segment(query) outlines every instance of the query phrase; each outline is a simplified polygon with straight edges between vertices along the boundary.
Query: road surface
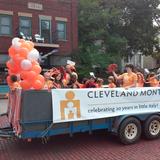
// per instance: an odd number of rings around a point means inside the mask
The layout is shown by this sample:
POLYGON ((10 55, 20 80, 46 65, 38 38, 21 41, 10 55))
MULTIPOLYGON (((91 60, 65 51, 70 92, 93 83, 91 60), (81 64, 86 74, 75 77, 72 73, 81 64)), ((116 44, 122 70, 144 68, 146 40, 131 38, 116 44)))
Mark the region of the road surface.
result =
POLYGON ((92 135, 89 135, 85 133, 76 135, 72 138, 70 138, 67 136, 57 136, 53 138, 46 144, 42 144, 41 140, 34 140, 30 143, 20 140, 0 140, 0 160, 160 160, 160 140, 148 141, 142 139, 139 143, 132 145, 126 146, 119 143, 117 139, 113 136, 107 136, 102 130, 101 132, 97 132, 92 135))

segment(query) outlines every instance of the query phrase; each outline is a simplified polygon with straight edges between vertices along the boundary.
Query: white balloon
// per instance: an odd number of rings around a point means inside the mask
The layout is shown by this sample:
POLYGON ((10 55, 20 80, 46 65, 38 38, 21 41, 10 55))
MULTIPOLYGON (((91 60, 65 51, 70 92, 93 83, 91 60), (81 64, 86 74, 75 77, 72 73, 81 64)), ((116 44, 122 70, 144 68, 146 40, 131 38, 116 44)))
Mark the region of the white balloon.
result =
POLYGON ((14 48, 18 49, 21 45, 22 44, 18 41, 21 40, 17 37, 16 37, 12 39, 12 44, 14 48))
POLYGON ((38 60, 40 56, 38 50, 34 49, 32 50, 31 50, 28 54, 27 58, 32 61, 35 60, 37 61, 38 60))
POLYGON ((30 70, 32 68, 32 64, 30 60, 24 59, 26 60, 22 60, 21 64, 21 68, 24 70, 30 70))
POLYGON ((12 45, 13 45, 18 42, 19 42, 20 39, 17 37, 16 37, 12 39, 12 45))

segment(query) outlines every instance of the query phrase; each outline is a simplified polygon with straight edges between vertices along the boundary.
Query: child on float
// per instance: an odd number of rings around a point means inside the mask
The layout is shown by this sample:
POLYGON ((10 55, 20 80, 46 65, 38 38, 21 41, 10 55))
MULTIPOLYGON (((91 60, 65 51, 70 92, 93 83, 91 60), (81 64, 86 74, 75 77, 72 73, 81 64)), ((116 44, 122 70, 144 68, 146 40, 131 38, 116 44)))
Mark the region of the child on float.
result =
POLYGON ((108 87, 109 88, 116 88, 115 80, 113 76, 109 76, 108 79, 108 84, 109 82, 108 87))
POLYGON ((103 86, 104 80, 101 78, 97 78, 96 84, 97 82, 96 86, 97 84, 97 88, 103 88, 103 86))
POLYGON ((86 77, 82 79, 82 83, 80 88, 86 88, 86 85, 88 81, 88 77, 87 79, 86 77))
POLYGON ((70 83, 71 75, 73 72, 76 72, 75 63, 76 62, 73 62, 69 60, 68 59, 67 64, 65 67, 65 73, 63 81, 63 84, 67 87, 68 84, 70 83))
POLYGON ((65 88, 64 84, 63 83, 63 75, 57 68, 57 70, 52 76, 53 84, 53 88, 65 88))
POLYGON ((72 72, 69 84, 68 83, 68 88, 81 88, 82 84, 81 85, 78 81, 78 76, 76 72, 72 72))
POLYGON ((96 79, 96 77, 94 76, 90 76, 87 82, 86 83, 86 88, 97 88, 96 79))
POLYGON ((126 88, 126 89, 134 87, 136 87, 137 81, 137 76, 134 72, 134 66, 132 64, 128 64, 125 66, 126 72, 118 76, 115 72, 116 71, 112 71, 113 74, 116 80, 122 80, 122 87, 126 88))
POLYGON ((13 91, 16 89, 20 89, 21 87, 17 76, 15 75, 11 75, 10 78, 10 82, 9 86, 12 92, 13 91))

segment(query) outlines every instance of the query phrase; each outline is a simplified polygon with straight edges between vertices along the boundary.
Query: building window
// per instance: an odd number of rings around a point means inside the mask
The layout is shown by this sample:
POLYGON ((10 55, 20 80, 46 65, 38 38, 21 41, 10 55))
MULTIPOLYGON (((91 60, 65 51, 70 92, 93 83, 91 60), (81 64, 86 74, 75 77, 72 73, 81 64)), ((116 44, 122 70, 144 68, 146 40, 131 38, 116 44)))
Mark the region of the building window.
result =
POLYGON ((43 40, 47 43, 50 43, 51 41, 51 20, 49 20, 41 19, 40 22, 40 29, 41 37, 45 39, 43 40))
POLYGON ((0 15, 0 35, 12 35, 12 17, 8 15, 0 15))
POLYGON ((32 35, 31 31, 32 33, 32 27, 31 18, 29 17, 20 17, 19 22, 19 32, 21 32, 25 35, 23 36, 31 36, 32 35))
POLYGON ((58 21, 57 24, 57 28, 58 40, 66 40, 67 39, 66 36, 66 22, 60 21, 58 21))

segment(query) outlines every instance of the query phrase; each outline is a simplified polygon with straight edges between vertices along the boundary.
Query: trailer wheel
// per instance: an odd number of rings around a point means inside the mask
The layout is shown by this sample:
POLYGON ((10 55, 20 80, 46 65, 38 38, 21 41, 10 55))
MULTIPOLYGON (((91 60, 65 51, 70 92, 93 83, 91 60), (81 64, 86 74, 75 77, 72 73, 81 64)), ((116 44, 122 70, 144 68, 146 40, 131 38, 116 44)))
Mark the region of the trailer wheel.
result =
POLYGON ((120 125, 118 135, 119 133, 119 138, 122 143, 125 144, 132 144, 136 142, 140 139, 141 133, 141 124, 139 120, 133 117, 132 117, 125 119, 120 125))
POLYGON ((144 126, 144 135, 146 139, 151 139, 149 140, 154 139, 155 139, 159 137, 160 135, 160 116, 156 115, 154 115, 150 117, 145 121, 144 126))

